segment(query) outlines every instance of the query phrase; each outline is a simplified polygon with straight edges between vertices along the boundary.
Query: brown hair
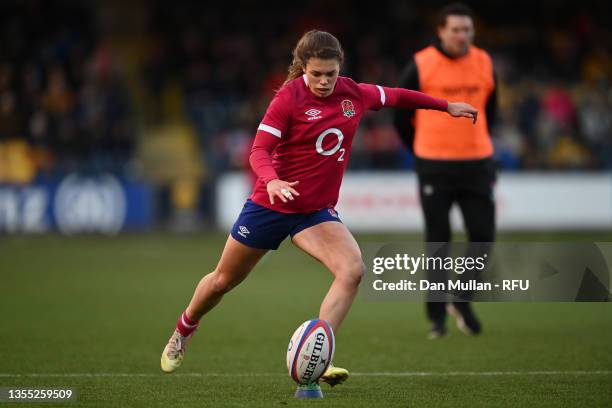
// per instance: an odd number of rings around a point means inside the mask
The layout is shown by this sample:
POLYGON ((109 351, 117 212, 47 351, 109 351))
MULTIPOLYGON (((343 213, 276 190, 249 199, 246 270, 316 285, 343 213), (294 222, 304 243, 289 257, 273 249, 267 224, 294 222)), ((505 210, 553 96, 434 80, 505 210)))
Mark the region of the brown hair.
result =
POLYGON ((331 59, 337 59, 341 65, 344 59, 344 53, 338 39, 330 33, 317 30, 312 30, 305 33, 298 42, 292 53, 293 59, 288 69, 288 75, 285 84, 290 81, 299 77, 303 74, 303 70, 310 58, 331 59))

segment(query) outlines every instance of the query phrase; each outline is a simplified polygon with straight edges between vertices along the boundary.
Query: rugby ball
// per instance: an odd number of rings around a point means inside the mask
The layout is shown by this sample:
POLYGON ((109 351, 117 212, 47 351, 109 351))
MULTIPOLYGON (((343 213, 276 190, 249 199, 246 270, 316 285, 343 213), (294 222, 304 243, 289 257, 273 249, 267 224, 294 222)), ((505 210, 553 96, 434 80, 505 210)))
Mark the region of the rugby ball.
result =
POLYGON ((316 382, 323 374, 327 369, 333 358, 334 348, 335 344, 333 331, 328 322, 318 319, 313 319, 305 322, 299 326, 292 336, 287 349, 287 366, 290 376, 299 384, 308 384, 316 382))

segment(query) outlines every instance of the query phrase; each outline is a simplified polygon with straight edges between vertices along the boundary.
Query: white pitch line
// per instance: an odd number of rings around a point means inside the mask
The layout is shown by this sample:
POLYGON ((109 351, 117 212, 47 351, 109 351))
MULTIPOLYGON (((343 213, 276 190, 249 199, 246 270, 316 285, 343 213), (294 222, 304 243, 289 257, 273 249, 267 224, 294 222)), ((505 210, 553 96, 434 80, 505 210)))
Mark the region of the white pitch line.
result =
MULTIPOLYGON (((434 377, 457 376, 538 376, 581 375, 612 375, 612 370, 594 370, 590 371, 582 370, 574 371, 488 371, 483 372, 473 371, 437 372, 355 372, 350 375, 364 377, 425 377, 430 376, 434 377)), ((160 374, 150 373, 28 373, 24 374, 10 373, 0 373, 0 378, 87 378, 122 377, 126 378, 135 377, 147 378, 166 377, 170 378, 175 377, 279 377, 284 376, 287 374, 275 373, 176 373, 171 375, 159 373, 160 374)))
POLYGON ((434 376, 509 376, 532 375, 608 375, 612 374, 612 370, 600 370, 586 371, 581 371, 492 371, 488 372, 468 371, 444 372, 376 372, 362 373, 356 372, 350 374, 355 376, 382 377, 386 376, 391 377, 411 377, 434 376))
POLYGON ((14 377, 43 378, 53 378, 66 377, 77 378, 82 377, 86 378, 113 377, 148 377, 152 378, 157 377, 230 377, 245 377, 268 376, 282 376, 278 373, 195 373, 177 373, 172 375, 161 373, 156 374, 154 373, 32 373, 20 374, 0 373, 0 378, 14 377))

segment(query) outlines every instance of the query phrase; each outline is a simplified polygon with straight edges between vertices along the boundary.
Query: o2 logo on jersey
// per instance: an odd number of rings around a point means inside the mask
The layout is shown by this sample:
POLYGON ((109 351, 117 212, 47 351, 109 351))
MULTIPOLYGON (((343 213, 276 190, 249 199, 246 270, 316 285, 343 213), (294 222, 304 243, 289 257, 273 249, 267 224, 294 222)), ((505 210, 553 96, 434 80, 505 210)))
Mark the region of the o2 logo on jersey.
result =
POLYGON ((339 151, 340 153, 337 161, 344 161, 345 148, 341 148, 342 143, 344 138, 342 131, 336 128, 331 128, 322 132, 317 139, 316 144, 316 149, 319 154, 326 156, 330 156, 334 154, 339 151), (323 145, 325 138, 329 135, 335 135, 337 138, 337 142, 331 149, 327 150, 323 149, 323 145))

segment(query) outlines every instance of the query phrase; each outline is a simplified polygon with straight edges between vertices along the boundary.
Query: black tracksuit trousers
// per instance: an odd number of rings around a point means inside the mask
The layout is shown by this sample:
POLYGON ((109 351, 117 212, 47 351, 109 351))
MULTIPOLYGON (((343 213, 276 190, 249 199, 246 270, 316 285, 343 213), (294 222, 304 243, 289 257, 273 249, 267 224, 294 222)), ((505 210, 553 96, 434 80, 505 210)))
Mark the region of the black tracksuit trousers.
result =
MULTIPOLYGON (((495 203, 493 195, 493 189, 496 178, 495 166, 493 160, 489 158, 480 160, 456 161, 426 160, 418 158, 416 164, 416 169, 418 176, 420 197, 425 223, 425 242, 451 242, 451 232, 449 213, 452 205, 456 203, 460 209, 469 242, 493 242, 495 238, 495 203)), ((432 323, 444 323, 446 316, 446 303, 438 301, 434 302, 428 301, 426 305, 427 316, 432 323)), ((446 281, 446 275, 437 271, 429 271, 427 278, 431 281, 446 281)), ((460 309, 466 307, 465 303, 459 302, 454 305, 460 309)))

